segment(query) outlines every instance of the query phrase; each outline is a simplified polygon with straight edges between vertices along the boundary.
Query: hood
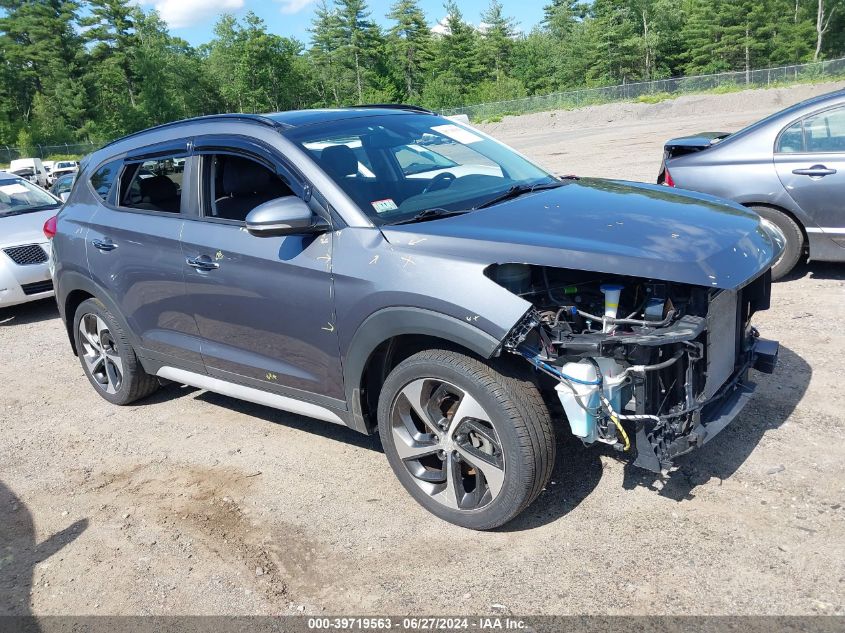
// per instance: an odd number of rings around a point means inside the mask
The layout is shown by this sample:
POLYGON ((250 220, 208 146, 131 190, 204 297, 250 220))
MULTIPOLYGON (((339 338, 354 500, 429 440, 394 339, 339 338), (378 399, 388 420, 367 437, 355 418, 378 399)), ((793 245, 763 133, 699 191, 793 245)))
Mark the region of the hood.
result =
POLYGON ((593 271, 722 288, 738 288, 771 266, 781 247, 756 214, 734 203, 703 194, 678 191, 655 185, 584 179, 555 189, 525 195, 510 201, 463 215, 382 229, 387 240, 396 245, 412 243, 416 248, 447 256, 471 259, 488 263, 521 263, 593 271))
POLYGON ((53 209, 6 217, 0 215, 0 248, 15 245, 42 243, 48 241, 43 232, 43 225, 49 218, 57 214, 59 209, 53 209))

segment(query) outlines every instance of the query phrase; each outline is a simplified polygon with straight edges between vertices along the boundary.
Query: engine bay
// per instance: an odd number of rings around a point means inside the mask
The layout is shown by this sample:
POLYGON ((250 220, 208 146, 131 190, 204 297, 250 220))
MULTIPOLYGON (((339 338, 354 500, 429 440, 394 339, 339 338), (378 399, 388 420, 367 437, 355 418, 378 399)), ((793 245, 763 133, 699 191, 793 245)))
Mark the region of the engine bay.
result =
POLYGON ((560 402, 573 434, 587 444, 608 443, 620 451, 631 451, 636 437, 637 464, 657 472, 671 467, 672 459, 703 443, 706 435, 701 414, 740 387, 755 359, 756 332, 748 320, 756 310, 768 308, 769 279, 766 274, 739 291, 710 288, 625 276, 521 264, 500 264, 489 267, 485 273, 494 281, 533 305, 504 341, 504 349, 523 358, 534 366, 542 390, 560 402))

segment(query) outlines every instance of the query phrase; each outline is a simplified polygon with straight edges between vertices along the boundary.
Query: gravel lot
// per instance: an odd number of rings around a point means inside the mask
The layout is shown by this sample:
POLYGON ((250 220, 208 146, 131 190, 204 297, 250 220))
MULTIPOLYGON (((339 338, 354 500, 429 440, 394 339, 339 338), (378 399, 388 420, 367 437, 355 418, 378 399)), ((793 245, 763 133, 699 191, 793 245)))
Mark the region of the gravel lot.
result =
MULTIPOLYGON (((678 470, 662 482, 625 464, 608 451, 583 448, 560 433, 558 462, 550 486, 524 515, 498 532, 475 533, 442 523, 416 505, 397 483, 376 443, 351 431, 196 390, 171 386, 128 408, 113 407, 95 395, 72 354, 51 301, 0 311, 0 614, 285 614, 289 613, 740 614, 845 614, 845 463, 843 410, 845 265, 810 264, 774 288, 773 308, 755 319, 763 335, 782 341, 781 361, 775 376, 759 376, 759 390, 740 418, 704 449, 683 459, 678 470)), ((834 86, 686 98, 654 105, 621 105, 509 119, 485 128, 559 172, 654 180, 664 138, 704 129, 733 129, 789 103, 834 86)))

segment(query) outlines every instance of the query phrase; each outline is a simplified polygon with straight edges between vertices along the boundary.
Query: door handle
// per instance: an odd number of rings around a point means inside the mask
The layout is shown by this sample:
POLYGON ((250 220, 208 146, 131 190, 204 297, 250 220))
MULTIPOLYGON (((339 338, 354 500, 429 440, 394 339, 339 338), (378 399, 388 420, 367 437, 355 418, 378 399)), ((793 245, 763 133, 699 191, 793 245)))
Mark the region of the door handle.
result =
POLYGON ((213 261, 206 255, 202 255, 195 257, 190 257, 186 259, 188 265, 200 271, 211 271, 219 268, 219 264, 213 261))
POLYGON ((798 175, 804 175, 813 178, 820 178, 829 175, 837 174, 837 170, 829 168, 823 165, 813 165, 812 167, 803 169, 796 169, 792 171, 793 174, 798 175))
POLYGON ((92 245, 96 248, 102 252, 109 252, 114 250, 117 248, 117 244, 108 239, 103 240, 97 239, 92 240, 92 245))

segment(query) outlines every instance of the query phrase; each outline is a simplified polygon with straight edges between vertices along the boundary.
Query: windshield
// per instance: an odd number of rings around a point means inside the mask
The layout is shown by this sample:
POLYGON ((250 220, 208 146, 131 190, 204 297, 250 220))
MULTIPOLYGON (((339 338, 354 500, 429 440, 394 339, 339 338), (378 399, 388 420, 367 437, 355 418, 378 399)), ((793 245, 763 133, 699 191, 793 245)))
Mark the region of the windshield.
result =
POLYGON ((7 179, 0 179, 0 217, 13 215, 52 208, 57 208, 61 205, 54 197, 38 187, 21 178, 7 179))
POLYGON ((530 186, 555 182, 553 176, 501 144, 469 128, 433 115, 394 115, 348 119, 286 131, 286 135, 305 149, 324 170, 376 224, 393 223, 408 219, 429 208, 450 211, 470 210, 516 186, 530 186))

